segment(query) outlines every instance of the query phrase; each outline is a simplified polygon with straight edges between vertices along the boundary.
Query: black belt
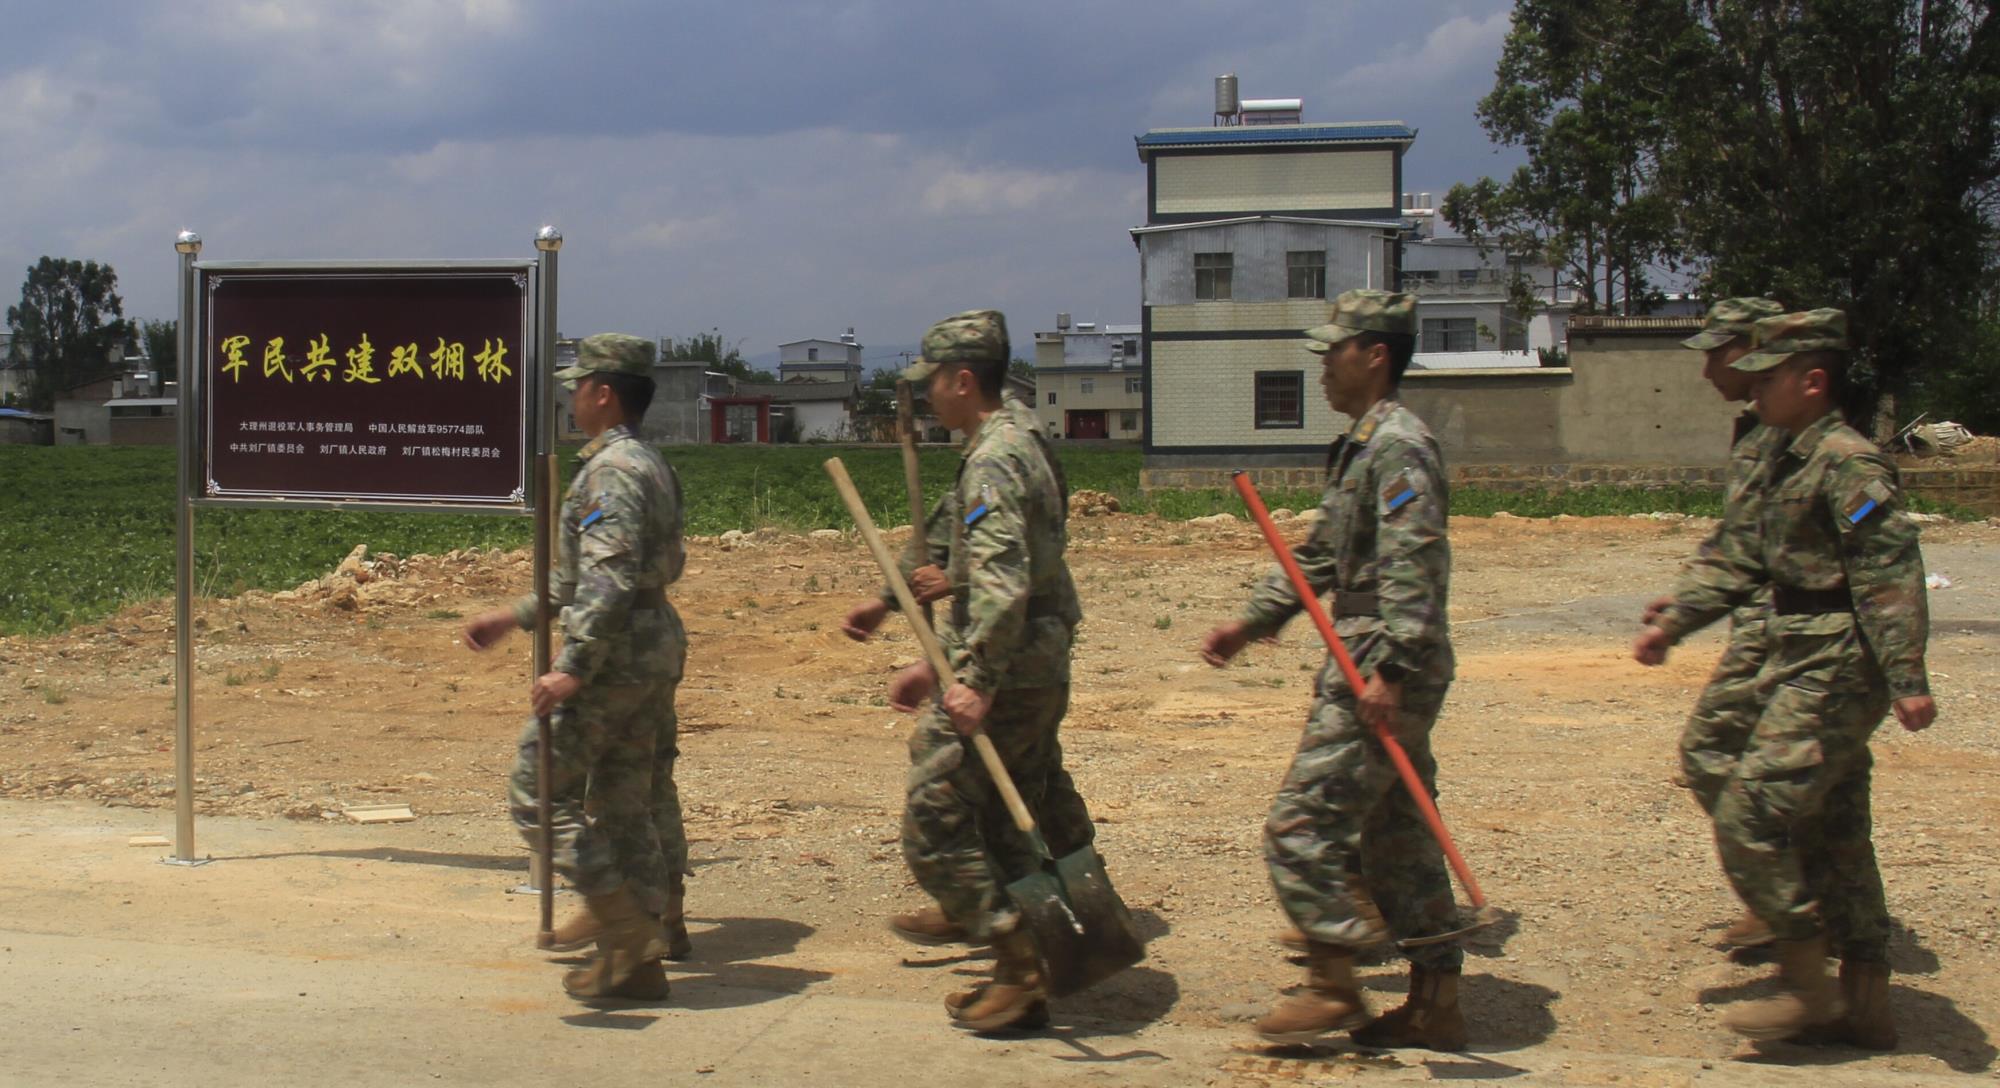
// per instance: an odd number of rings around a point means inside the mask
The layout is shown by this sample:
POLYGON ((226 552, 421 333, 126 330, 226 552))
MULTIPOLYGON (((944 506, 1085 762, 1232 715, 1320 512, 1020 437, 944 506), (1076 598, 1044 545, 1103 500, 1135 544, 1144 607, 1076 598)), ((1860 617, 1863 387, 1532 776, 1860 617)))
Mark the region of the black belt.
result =
POLYGON ((1852 596, 1847 586, 1830 589, 1811 589, 1780 585, 1773 585, 1773 611, 1779 615, 1833 614, 1852 611, 1852 596))
POLYGON ((636 590, 632 604, 633 609, 664 610, 667 606, 664 587, 641 587, 636 590))
POLYGON ((1354 616, 1380 617, 1379 594, 1372 592, 1339 591, 1335 595, 1335 618, 1354 616))

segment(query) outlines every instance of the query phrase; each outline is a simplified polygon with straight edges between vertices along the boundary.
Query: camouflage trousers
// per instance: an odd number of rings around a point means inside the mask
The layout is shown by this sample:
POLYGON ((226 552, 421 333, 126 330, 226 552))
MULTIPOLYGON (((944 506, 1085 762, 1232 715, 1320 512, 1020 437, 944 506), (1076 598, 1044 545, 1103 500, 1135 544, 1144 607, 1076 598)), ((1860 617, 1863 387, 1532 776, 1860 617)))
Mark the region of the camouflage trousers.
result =
POLYGON ((1870 738, 1888 712, 1890 699, 1865 651, 1856 649, 1856 636, 1784 635, 1774 619, 1774 659, 1764 672, 1765 703, 1744 751, 1713 812, 1722 865, 1739 897, 1784 940, 1808 939, 1825 931, 1836 954, 1856 962, 1885 962, 1890 923, 1872 842, 1870 738), (1848 648, 1846 653, 1824 653, 1829 646, 1848 648))
MULTIPOLYGON (((555 868, 583 895, 611 894, 628 885, 643 908, 656 914, 664 909, 669 889, 678 887, 688 867, 686 838, 673 772, 678 753, 675 699, 678 680, 658 679, 627 685, 588 685, 556 710, 552 718, 551 786, 555 868)), ((511 818, 531 846, 538 838, 537 766, 539 741, 537 723, 531 719, 522 733, 509 783, 511 818)))
MULTIPOLYGON (((1372 926, 1356 903, 1362 889, 1373 898, 1394 937, 1404 939, 1449 931, 1456 925, 1457 912, 1442 851, 1373 731, 1356 716, 1354 696, 1343 685, 1315 699, 1300 745, 1274 803, 1265 830, 1265 853, 1279 903, 1299 929, 1314 941, 1353 947, 1370 942, 1372 926)), ((1395 735, 1434 798, 1436 766, 1428 741, 1448 686, 1405 686, 1395 735)), ((1462 951, 1455 941, 1407 949, 1411 962, 1434 970, 1455 970, 1462 964, 1462 951)))
MULTIPOLYGON (((948 917, 982 940, 1014 929, 1019 914, 1004 892, 1005 884, 1035 870, 1040 864, 1027 838, 1018 831, 973 744, 953 730, 945 713, 934 704, 922 714, 908 742, 911 762, 902 826, 902 851, 912 874, 948 917)), ((989 713, 985 729, 1035 820, 1051 854, 1058 857, 1091 844, 1095 826, 1063 763, 1058 731, 1070 697, 1067 684, 1042 688, 1008 689, 999 692, 989 713)))
POLYGON ((1738 758, 1746 747, 1762 710, 1763 695, 1757 680, 1766 660, 1766 617, 1770 608, 1767 601, 1741 607, 1732 614, 1728 644, 1687 722, 1680 740, 1680 766, 1683 780, 1705 812, 1713 814, 1717 800, 1731 778, 1738 758))

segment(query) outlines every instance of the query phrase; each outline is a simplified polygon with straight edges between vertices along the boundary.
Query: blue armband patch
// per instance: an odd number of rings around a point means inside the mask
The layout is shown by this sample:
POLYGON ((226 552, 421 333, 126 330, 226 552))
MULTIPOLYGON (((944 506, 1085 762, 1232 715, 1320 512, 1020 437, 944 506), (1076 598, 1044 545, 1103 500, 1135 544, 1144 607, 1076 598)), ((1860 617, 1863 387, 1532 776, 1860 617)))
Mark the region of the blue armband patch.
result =
POLYGON ((968 527, 975 524, 990 512, 988 506, 983 503, 964 516, 964 522, 968 527))
POLYGON ((1878 509, 1878 503, 1871 498, 1864 498, 1858 505, 1850 509, 1846 515, 1848 521, 1852 524, 1857 524, 1878 509))
POLYGON ((1408 472, 1402 472, 1381 491, 1381 501, 1385 513, 1394 513, 1420 494, 1408 472))
POLYGON ((579 530, 586 530, 603 518, 603 510, 594 507, 579 523, 579 530))

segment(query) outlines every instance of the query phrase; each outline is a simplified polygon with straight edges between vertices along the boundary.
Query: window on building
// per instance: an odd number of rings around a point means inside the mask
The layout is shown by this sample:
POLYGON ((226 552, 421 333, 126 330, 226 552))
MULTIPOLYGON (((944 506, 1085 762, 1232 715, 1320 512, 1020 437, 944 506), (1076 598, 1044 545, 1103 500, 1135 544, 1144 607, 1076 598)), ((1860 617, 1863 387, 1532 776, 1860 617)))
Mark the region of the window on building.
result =
POLYGON ((1197 253, 1193 255, 1195 282, 1195 299, 1200 300, 1228 300, 1232 298, 1233 255, 1229 253, 1197 253))
POLYGON ((1303 400, 1304 376, 1302 371, 1256 372, 1254 419, 1256 429, 1283 428, 1301 428, 1303 424, 1303 400))
POLYGON ((1094 392, 1094 379, 1087 378, 1079 379, 1079 394, 1090 394, 1094 392))
POLYGON ((807 347, 807 361, 817 361, 819 356, 819 349, 816 347, 807 347))
POLYGON ((1287 256, 1287 297, 1293 299, 1322 299, 1326 297, 1325 265, 1326 261, 1325 251, 1288 251, 1287 256))
POLYGON ((1133 360, 1137 358, 1139 353, 1139 341, 1135 338, 1129 338, 1124 340, 1123 345, 1124 355, 1126 359, 1133 360))
POLYGON ((1057 402, 1057 393, 1053 391, 1047 392, 1047 405, 1055 405, 1057 402))
POLYGON ((1138 377, 1127 377, 1125 380, 1125 393, 1135 395, 1143 392, 1143 379, 1138 377))
POLYGON ((1457 280, 1462 285, 1473 285, 1480 279, 1480 270, 1476 268, 1457 270, 1457 280))
POLYGON ((1120 416, 1120 429, 1126 433, 1138 430, 1138 413, 1134 411, 1121 411, 1120 416))
POLYGON ((1421 320, 1421 351, 1428 352, 1468 352, 1476 350, 1476 324, 1474 319, 1469 317, 1431 318, 1421 320))
POLYGON ((1406 287, 1422 286, 1436 284, 1439 280, 1439 274, 1437 270, 1404 270, 1401 274, 1403 282, 1406 287))

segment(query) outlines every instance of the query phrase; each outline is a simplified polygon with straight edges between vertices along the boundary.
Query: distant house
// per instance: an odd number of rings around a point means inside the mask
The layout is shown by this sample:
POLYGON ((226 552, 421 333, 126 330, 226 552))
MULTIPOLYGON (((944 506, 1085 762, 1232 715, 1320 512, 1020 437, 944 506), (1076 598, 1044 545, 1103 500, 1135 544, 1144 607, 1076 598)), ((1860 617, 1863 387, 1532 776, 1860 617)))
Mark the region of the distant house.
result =
POLYGON ((1435 234, 1436 212, 1428 206, 1428 194, 1404 193, 1404 218, 1412 229, 1401 250, 1401 287, 1418 296, 1419 342, 1412 366, 1417 369, 1459 369, 1539 366, 1542 352, 1560 351, 1566 343, 1569 317, 1575 305, 1575 291, 1549 266, 1495 250, 1482 251, 1480 245, 1461 237, 1440 237, 1435 234), (1537 303, 1533 314, 1520 313, 1510 295, 1517 274, 1533 285, 1537 303))
POLYGON ((854 418, 860 387, 857 380, 828 381, 796 379, 778 383, 737 382, 735 396, 750 398, 768 398, 772 412, 771 435, 764 440, 825 441, 853 440, 856 436, 854 418))
POLYGON ((1059 313, 1054 331, 1035 332, 1035 383, 1028 392, 1037 413, 1051 438, 1140 440, 1145 434, 1146 367, 1141 349, 1143 326, 1138 324, 1072 323, 1068 313, 1059 313))
POLYGON ((20 408, 0 407, 0 445, 53 445, 53 417, 46 413, 32 413, 20 408))
POLYGON ((833 340, 813 338, 780 344, 779 377, 784 382, 799 380, 822 382, 858 382, 862 375, 861 355, 862 347, 856 340, 854 330, 851 326, 839 337, 833 340))

